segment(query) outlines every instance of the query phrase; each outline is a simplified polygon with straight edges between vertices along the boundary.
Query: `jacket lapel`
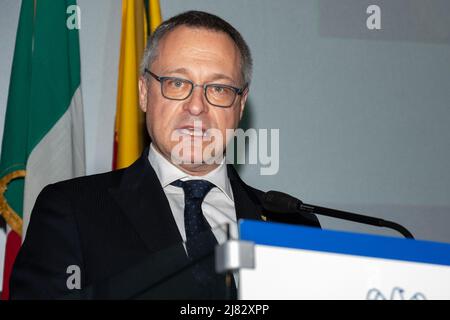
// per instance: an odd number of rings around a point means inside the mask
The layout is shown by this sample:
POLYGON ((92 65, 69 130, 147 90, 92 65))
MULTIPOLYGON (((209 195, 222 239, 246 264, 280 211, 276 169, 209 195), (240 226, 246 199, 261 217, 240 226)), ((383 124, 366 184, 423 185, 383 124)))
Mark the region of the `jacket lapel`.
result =
POLYGON ((240 178, 233 166, 229 164, 227 166, 227 170, 233 192, 234 197, 237 220, 242 219, 262 220, 261 215, 262 209, 258 199, 257 199, 256 195, 251 192, 250 187, 245 184, 240 178))
POLYGON ((168 201, 157 177, 147 158, 148 152, 148 147, 138 160, 124 171, 122 179, 119 187, 109 189, 110 193, 122 210, 127 216, 134 227, 150 251, 155 252, 181 243, 182 239, 171 211, 168 201))

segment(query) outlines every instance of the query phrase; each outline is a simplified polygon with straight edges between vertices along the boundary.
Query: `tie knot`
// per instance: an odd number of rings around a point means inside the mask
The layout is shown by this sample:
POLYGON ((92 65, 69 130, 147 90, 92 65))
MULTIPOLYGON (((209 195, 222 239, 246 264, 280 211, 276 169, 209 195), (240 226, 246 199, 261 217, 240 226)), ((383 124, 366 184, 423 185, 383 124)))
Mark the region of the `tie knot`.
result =
POLYGON ((185 181, 177 180, 172 183, 171 184, 175 186, 183 188, 185 195, 186 199, 199 199, 203 200, 204 198, 207 194, 214 186, 212 183, 206 180, 191 180, 185 181))

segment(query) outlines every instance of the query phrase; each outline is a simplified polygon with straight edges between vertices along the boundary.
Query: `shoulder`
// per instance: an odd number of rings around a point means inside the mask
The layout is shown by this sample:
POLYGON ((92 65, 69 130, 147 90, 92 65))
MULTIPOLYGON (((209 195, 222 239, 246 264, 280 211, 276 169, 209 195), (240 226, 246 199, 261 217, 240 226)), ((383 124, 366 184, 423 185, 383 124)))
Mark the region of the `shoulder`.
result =
POLYGON ((106 191, 110 188, 117 186, 120 184, 124 169, 97 174, 74 178, 62 181, 47 185, 41 192, 40 197, 47 197, 59 194, 83 196, 84 195, 106 191))

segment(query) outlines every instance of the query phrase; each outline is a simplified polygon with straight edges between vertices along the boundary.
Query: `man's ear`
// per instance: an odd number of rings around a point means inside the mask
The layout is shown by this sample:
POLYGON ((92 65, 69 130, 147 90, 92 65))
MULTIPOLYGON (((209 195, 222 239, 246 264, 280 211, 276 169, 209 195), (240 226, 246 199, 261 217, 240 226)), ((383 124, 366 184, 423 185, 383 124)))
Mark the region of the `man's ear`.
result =
POLYGON ((242 94, 240 104, 240 116, 239 120, 241 120, 243 116, 243 114, 245 107, 248 96, 249 88, 246 88, 244 92, 242 94))
POLYGON ((146 112, 147 110, 148 98, 148 92, 147 81, 145 77, 141 76, 140 75, 139 81, 139 85, 138 83, 139 89, 139 101, 140 107, 143 112, 146 112))

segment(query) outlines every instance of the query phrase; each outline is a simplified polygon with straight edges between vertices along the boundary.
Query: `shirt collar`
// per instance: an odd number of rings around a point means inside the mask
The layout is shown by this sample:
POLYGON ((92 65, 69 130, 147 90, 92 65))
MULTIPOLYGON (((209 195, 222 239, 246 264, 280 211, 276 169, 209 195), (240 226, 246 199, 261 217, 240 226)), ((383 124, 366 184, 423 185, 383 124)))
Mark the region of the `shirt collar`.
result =
POLYGON ((156 174, 163 188, 165 188, 173 182, 180 179, 184 181, 185 180, 201 179, 209 181, 219 189, 232 201, 234 201, 231 185, 227 173, 227 167, 224 160, 222 162, 219 166, 210 172, 203 176, 193 176, 188 174, 177 167, 158 152, 151 142, 148 159, 156 174))

